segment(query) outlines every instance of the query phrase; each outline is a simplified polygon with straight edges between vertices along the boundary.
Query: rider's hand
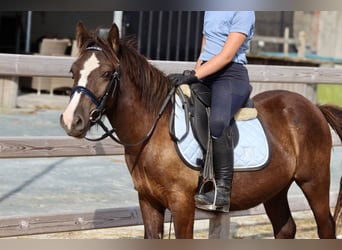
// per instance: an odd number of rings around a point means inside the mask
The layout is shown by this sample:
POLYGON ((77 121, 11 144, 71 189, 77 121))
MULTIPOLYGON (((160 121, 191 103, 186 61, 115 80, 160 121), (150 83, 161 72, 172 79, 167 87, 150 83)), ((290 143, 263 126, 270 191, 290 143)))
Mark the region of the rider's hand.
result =
POLYGON ((184 74, 169 74, 168 77, 172 80, 175 85, 185 84, 189 84, 193 83, 198 82, 198 78, 195 75, 196 72, 193 70, 186 70, 182 73, 184 74))

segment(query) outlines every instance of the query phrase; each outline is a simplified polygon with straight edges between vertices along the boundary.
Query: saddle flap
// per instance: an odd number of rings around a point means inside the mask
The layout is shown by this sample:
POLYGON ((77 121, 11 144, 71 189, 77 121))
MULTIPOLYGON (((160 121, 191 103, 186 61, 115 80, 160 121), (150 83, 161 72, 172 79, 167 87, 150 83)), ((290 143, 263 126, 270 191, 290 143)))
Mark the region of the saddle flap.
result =
POLYGON ((211 103, 211 91, 205 84, 201 83, 195 83, 190 85, 191 90, 192 98, 196 97, 205 107, 209 107, 211 103))
POLYGON ((205 85, 201 83, 190 84, 191 91, 190 106, 189 110, 191 114, 190 118, 191 124, 195 138, 199 141, 199 143, 205 152, 208 142, 209 121, 208 119, 210 111, 211 95, 210 89, 205 85))

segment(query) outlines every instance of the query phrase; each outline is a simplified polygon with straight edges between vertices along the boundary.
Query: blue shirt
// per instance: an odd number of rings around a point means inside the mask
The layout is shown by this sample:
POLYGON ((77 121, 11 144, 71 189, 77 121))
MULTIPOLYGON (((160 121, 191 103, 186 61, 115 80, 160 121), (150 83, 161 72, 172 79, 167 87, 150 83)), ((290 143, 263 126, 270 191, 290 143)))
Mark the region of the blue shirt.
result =
POLYGON ((203 34, 205 37, 206 42, 200 57, 201 61, 209 61, 212 57, 221 52, 224 45, 230 32, 239 32, 245 34, 247 37, 243 44, 237 52, 235 56, 232 61, 238 63, 247 64, 246 51, 249 47, 249 42, 254 34, 255 20, 255 13, 252 11, 206 11, 204 17, 203 34))

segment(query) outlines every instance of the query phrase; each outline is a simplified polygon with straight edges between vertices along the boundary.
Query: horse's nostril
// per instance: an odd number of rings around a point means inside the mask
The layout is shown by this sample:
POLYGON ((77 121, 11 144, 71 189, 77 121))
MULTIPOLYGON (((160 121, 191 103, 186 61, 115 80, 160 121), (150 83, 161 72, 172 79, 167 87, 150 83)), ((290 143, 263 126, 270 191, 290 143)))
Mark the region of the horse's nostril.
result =
POLYGON ((84 127, 84 121, 82 117, 78 115, 74 116, 73 124, 76 129, 78 130, 82 130, 84 127))
POLYGON ((69 136, 77 137, 79 138, 84 136, 86 132, 86 128, 87 124, 82 116, 78 115, 75 115, 75 116, 71 118, 70 123, 69 120, 65 119, 67 117, 62 114, 60 117, 60 124, 61 126, 69 136))

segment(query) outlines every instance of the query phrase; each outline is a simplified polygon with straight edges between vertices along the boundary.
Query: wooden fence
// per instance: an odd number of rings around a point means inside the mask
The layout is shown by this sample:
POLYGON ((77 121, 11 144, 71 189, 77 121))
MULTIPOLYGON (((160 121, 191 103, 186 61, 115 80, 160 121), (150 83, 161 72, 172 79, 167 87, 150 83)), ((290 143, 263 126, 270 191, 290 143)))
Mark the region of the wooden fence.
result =
MULTIPOLYGON (((0 217, 0 237, 56 232, 138 225, 142 225, 142 220, 139 207, 130 207, 115 209, 104 209, 83 213, 59 214, 23 217, 0 217)), ((0 137, 0 158, 19 158, 73 156, 123 155, 123 148, 109 139, 98 142, 90 142, 85 140, 75 139, 66 136, 56 137, 43 136, 45 137, 0 137)), ((284 88, 301 91, 303 95, 307 95, 307 88, 312 87, 316 84, 342 84, 342 70, 330 68, 289 67, 279 66, 250 65, 248 67, 251 82, 254 87, 258 84, 266 86, 271 83, 278 83, 284 88), (305 87, 301 88, 290 89, 297 85, 305 87)), ((70 77, 69 70, 74 58, 66 57, 0 54, 0 77, 11 80, 11 84, 15 84, 18 77, 27 76, 70 77)), ((209 219, 209 238, 227 238, 229 234, 229 216, 238 216, 264 213, 263 207, 259 206, 248 210, 233 212, 229 215, 212 213, 196 210, 196 219, 209 219)), ((150 62, 166 73, 179 72, 194 66, 193 62, 152 61, 150 62)), ((307 203, 302 197, 290 196, 289 201, 293 211, 305 210, 309 209, 307 203)), ((337 194, 331 192, 331 201, 335 203, 337 194)), ((341 145, 338 138, 334 136, 334 145, 341 145)), ((308 99, 315 98, 314 94, 310 91, 308 99)), ((0 82, 0 90, 4 89, 1 85, 7 82, 0 82)), ((261 88, 256 88, 256 92, 264 91, 261 88)), ((166 216, 166 221, 171 217, 166 216)), ((16 95, 11 97, 15 99, 16 95)))
POLYGON ((305 56, 306 42, 306 35, 304 31, 300 31, 298 35, 298 39, 290 38, 289 36, 290 32, 289 27, 285 27, 284 32, 284 37, 264 36, 254 35, 253 38, 252 43, 269 43, 282 44, 283 48, 283 53, 286 58, 289 54, 289 45, 293 45, 296 46, 298 52, 297 53, 297 57, 300 58, 304 58, 305 56))

